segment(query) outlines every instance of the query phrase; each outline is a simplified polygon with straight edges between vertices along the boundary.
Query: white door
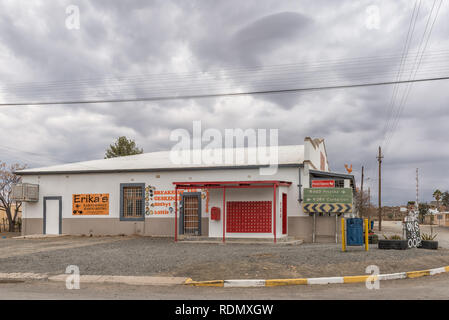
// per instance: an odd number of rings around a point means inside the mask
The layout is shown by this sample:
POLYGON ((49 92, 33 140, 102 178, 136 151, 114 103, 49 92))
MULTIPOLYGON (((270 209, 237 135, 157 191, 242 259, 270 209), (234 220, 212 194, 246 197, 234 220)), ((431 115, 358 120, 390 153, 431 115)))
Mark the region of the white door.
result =
POLYGON ((59 234, 60 232, 59 228, 60 224, 60 200, 58 199, 45 199, 45 222, 44 220, 45 226, 45 234, 59 234))

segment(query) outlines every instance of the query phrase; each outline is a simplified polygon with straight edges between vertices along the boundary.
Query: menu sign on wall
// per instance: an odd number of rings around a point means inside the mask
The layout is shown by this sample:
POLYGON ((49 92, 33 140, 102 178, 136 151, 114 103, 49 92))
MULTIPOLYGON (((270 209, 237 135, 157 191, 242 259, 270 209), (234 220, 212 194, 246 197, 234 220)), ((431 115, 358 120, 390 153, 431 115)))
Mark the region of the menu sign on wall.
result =
MULTIPOLYGON (((167 215, 175 213, 175 199, 176 193, 174 189, 170 190, 162 189, 158 189, 154 186, 147 186, 145 189, 145 215, 167 215)), ((180 189, 177 196, 178 202, 178 208, 180 208, 182 196, 183 193, 196 192, 201 192, 201 198, 206 200, 206 212, 208 212, 209 193, 205 190, 197 189, 180 189)))

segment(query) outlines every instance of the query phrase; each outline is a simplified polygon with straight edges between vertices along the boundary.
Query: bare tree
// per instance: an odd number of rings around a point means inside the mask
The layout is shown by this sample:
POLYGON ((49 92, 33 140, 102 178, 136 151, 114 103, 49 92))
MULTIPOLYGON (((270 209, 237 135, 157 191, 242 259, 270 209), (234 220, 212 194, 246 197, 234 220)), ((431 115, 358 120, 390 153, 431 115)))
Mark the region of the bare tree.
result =
POLYGON ((21 202, 12 200, 11 197, 12 185, 16 183, 20 183, 21 177, 15 174, 15 171, 24 169, 27 165, 21 165, 16 163, 9 166, 5 162, 0 162, 0 208, 4 209, 6 213, 9 224, 9 230, 10 232, 14 231, 14 227, 17 221, 18 212, 19 212, 22 204, 21 202))
POLYGON ((356 189, 355 200, 355 205, 360 215, 360 217, 369 217, 370 215, 370 198, 368 192, 364 191, 363 190, 363 195, 362 192, 358 189, 356 189))

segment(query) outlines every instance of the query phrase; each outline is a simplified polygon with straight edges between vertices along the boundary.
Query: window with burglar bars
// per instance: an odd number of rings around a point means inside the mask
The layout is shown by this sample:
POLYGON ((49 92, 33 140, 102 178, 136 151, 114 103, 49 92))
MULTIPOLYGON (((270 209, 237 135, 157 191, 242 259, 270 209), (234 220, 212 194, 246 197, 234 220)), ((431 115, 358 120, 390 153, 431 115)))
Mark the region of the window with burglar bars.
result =
POLYGON ((144 202, 143 200, 144 196, 144 188, 140 186, 123 186, 122 193, 122 199, 123 199, 121 211, 122 211, 122 218, 126 220, 127 219, 137 219, 144 218, 144 212, 143 208, 144 202))
POLYGON ((335 180, 335 188, 344 188, 344 180, 335 180))

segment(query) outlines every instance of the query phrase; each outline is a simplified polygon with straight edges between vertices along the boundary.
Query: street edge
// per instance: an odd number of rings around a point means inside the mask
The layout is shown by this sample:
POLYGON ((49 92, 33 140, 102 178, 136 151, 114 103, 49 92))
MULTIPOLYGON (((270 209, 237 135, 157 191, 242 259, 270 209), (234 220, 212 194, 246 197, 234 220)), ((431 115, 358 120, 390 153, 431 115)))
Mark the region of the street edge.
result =
POLYGON ((391 280, 411 278, 415 278, 449 272, 449 266, 416 271, 412 271, 386 274, 374 275, 345 276, 337 277, 300 278, 286 279, 246 279, 226 280, 194 281, 190 278, 185 281, 184 285, 194 286, 223 287, 267 287, 293 285, 304 285, 327 284, 361 283, 368 281, 383 280, 391 280))
MULTIPOLYGON (((81 283, 119 283, 131 285, 182 285, 210 287, 268 287, 292 285, 338 284, 351 283, 362 283, 367 281, 384 280, 390 280, 410 278, 415 278, 434 275, 449 272, 449 266, 436 268, 416 271, 403 272, 377 275, 345 276, 337 277, 299 278, 287 279, 246 279, 224 280, 194 281, 190 278, 139 276, 116 276, 90 275, 80 276, 81 283)), ((19 281, 36 280, 61 281, 65 281, 68 274, 53 275, 53 276, 43 273, 0 273, 0 281, 11 280, 19 281)))

